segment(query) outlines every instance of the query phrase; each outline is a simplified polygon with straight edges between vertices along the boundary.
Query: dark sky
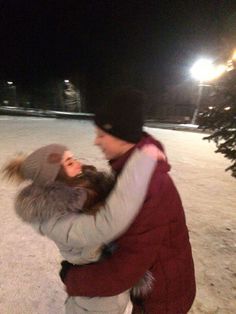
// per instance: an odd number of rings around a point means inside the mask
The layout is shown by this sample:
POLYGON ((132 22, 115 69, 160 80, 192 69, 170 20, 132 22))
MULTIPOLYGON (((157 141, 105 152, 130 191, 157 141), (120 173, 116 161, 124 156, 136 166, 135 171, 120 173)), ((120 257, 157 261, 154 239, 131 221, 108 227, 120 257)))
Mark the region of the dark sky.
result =
POLYGON ((232 16, 235 11, 235 1, 214 0, 202 1, 167 1, 143 1, 139 0, 133 1, 94 1, 90 0, 82 1, 44 1, 30 0, 26 1, 0 0, 0 80, 12 80, 25 85, 56 78, 64 79, 74 77, 89 80, 91 84, 106 84, 119 82, 130 83, 134 82, 142 87, 152 86, 152 88, 185 79, 188 75, 188 70, 193 61, 200 55, 218 55, 220 48, 222 35, 226 29, 227 22, 232 16))

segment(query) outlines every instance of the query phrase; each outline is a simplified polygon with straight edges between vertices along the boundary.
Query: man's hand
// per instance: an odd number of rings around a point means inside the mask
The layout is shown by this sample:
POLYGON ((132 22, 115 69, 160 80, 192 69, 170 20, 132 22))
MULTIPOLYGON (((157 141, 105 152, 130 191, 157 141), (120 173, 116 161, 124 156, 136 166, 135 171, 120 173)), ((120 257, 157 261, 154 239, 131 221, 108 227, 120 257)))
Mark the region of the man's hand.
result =
POLYGON ((61 269, 59 273, 61 279, 64 284, 64 281, 66 277, 68 270, 74 265, 72 264, 67 261, 63 260, 61 263, 61 269))
POLYGON ((155 160, 161 160, 166 161, 166 157, 163 151, 159 149, 156 145, 152 144, 147 144, 141 147, 141 151, 142 151, 149 156, 155 160))

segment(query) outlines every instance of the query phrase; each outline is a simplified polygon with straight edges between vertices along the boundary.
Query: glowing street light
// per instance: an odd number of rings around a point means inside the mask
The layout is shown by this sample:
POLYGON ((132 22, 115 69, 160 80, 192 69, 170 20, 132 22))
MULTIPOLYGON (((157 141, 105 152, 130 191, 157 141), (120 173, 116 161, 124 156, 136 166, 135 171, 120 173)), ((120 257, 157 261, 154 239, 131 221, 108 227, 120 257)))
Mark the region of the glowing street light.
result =
POLYGON ((206 59, 199 59, 192 67, 190 70, 192 77, 197 80, 201 82, 211 80, 212 74, 214 70, 214 68, 212 60, 206 59))
POLYGON ((9 86, 9 90, 12 90, 14 102, 15 107, 17 104, 16 89, 16 87, 12 81, 7 81, 7 85, 9 86))
POLYGON ((211 81, 218 78, 227 71, 227 66, 223 64, 215 65, 214 65, 212 61, 207 59, 200 59, 194 64, 190 70, 192 77, 197 80, 201 82, 206 82, 211 81))
POLYGON ((192 67, 190 70, 192 77, 198 81, 199 81, 199 86, 197 99, 196 104, 196 108, 195 108, 192 120, 192 124, 195 124, 198 114, 199 111, 202 94, 203 86, 204 86, 203 82, 208 82, 218 78, 227 71, 227 66, 223 64, 215 65, 214 65, 212 60, 208 59, 199 59, 192 67))
POLYGON ((208 59, 199 59, 192 67, 190 70, 191 75, 194 79, 199 81, 198 89, 198 93, 197 97, 196 104, 191 123, 195 125, 196 121, 200 107, 200 105, 202 94, 203 86, 203 82, 210 80, 213 70, 213 61, 208 59))

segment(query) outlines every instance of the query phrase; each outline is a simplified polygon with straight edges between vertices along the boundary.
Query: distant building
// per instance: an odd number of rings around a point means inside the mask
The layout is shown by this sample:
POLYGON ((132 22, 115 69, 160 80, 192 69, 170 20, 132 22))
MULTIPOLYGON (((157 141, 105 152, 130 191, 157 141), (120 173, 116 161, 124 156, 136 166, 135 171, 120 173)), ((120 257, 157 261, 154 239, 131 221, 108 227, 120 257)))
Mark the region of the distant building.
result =
MULTIPOLYGON (((199 89, 197 82, 191 81, 186 81, 179 84, 168 86, 166 87, 164 92, 160 92, 151 96, 151 108, 152 114, 148 116, 158 120, 170 122, 190 122, 192 118, 195 107, 199 89)), ((212 92, 212 87, 206 84, 203 88, 202 96, 201 98, 200 109, 205 110, 203 109, 211 105, 211 101, 210 96, 212 92)))

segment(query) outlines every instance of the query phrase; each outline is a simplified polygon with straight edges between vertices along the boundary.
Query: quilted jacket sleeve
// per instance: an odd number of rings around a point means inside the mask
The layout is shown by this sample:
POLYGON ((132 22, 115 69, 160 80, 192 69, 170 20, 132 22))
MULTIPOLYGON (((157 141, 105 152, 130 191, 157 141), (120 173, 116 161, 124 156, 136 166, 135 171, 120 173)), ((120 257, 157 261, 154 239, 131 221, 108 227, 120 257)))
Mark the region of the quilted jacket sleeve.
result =
MULTIPOLYGON (((55 223, 50 232, 50 238, 71 247, 82 247, 102 245, 110 242, 126 231, 137 215, 144 200, 153 171, 158 161, 145 154, 142 150, 137 149, 128 162, 120 176, 115 187, 108 198, 105 205, 97 212, 95 216, 80 214, 76 218, 74 214, 73 220, 68 220, 63 217, 55 223)), ((45 224, 42 228, 46 228, 45 224)))

